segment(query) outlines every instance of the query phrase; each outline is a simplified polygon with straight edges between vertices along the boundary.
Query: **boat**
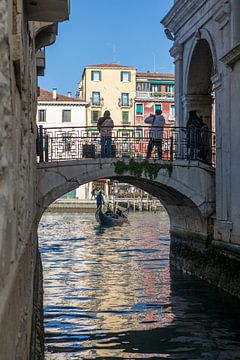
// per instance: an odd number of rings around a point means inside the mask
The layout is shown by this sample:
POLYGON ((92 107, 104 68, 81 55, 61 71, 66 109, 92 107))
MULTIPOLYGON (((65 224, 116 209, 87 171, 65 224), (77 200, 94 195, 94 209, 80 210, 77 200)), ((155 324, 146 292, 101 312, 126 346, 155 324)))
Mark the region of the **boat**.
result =
POLYGON ((128 223, 128 208, 126 211, 125 210, 121 216, 114 212, 108 213, 103 213, 101 208, 100 207, 96 209, 95 217, 96 219, 99 224, 105 226, 120 226, 124 223, 128 223))

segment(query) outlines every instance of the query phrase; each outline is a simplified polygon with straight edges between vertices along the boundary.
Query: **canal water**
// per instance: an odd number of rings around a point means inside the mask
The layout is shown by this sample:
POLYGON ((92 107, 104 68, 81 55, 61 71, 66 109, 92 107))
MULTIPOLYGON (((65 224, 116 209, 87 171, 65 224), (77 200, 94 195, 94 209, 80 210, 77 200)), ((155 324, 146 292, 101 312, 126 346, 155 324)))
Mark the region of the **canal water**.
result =
POLYGON ((213 359, 222 360, 240 360, 240 302, 200 280, 176 271, 169 271, 169 221, 166 213, 142 213, 130 214, 130 225, 112 228, 102 228, 95 223, 94 214, 59 214, 45 213, 39 227, 39 238, 44 270, 44 296, 46 355, 46 360, 105 359, 168 359, 197 360, 213 359))

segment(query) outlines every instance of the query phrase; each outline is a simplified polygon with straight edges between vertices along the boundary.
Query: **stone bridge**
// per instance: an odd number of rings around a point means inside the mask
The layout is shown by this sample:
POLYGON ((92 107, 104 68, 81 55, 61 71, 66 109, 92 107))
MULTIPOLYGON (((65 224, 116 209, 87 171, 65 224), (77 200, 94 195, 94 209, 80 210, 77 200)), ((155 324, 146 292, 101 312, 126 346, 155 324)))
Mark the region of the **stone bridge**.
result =
POLYGON ((201 238, 208 238, 211 229, 210 224, 215 212, 215 171, 210 165, 204 164, 198 161, 193 161, 177 160, 172 162, 172 172, 168 171, 166 165, 171 163, 167 161, 158 161, 157 163, 163 165, 155 179, 151 180, 144 174, 140 177, 133 176, 128 171, 120 175, 116 173, 114 163, 118 160, 110 159, 79 159, 81 160, 64 161, 38 164, 38 219, 51 203, 66 193, 88 182, 103 178, 116 179, 133 185, 158 198, 165 207, 169 215, 171 227, 171 233, 179 236, 201 238))

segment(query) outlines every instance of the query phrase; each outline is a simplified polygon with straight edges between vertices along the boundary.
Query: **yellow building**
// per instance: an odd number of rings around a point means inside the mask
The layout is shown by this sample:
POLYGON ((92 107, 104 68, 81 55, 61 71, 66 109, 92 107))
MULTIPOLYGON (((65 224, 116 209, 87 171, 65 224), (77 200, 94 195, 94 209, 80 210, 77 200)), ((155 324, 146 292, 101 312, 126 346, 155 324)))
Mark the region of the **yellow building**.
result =
POLYGON ((85 67, 82 76, 79 86, 79 95, 80 99, 85 101, 88 103, 86 112, 87 126, 90 126, 96 123, 98 118, 103 115, 105 110, 110 110, 115 126, 128 125, 134 125, 134 101, 136 94, 136 67, 132 66, 124 66, 116 64, 101 64, 97 65, 90 65, 85 67))

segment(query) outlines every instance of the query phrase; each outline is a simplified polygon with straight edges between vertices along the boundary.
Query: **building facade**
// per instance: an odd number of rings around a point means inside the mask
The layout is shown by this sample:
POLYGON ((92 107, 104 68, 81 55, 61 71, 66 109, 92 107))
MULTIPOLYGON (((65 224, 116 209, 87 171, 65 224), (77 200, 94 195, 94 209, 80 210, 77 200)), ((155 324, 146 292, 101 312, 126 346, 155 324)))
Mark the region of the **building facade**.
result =
POLYGON ((150 72, 144 73, 137 72, 136 77, 136 86, 135 109, 135 126, 144 125, 144 119, 151 114, 155 113, 156 110, 162 110, 163 115, 166 121, 166 125, 171 126, 175 124, 175 114, 174 91, 174 86, 175 82, 173 74, 169 74, 151 73, 150 72))
MULTIPOLYGON (((86 127, 86 102, 82 101, 78 98, 72 97, 70 91, 67 96, 57 93, 57 89, 53 89, 53 91, 49 91, 41 89, 38 97, 37 114, 37 125, 44 128, 48 128, 48 132, 54 133, 54 136, 62 138, 63 146, 63 150, 69 146, 71 146, 71 141, 72 127, 86 127)), ((64 198, 81 199, 88 199, 89 197, 88 184, 81 186, 77 189, 65 195, 64 198)))
POLYGON ((53 91, 47 91, 40 88, 40 93, 38 97, 37 114, 37 125, 40 126, 41 125, 45 128, 65 128, 75 126, 82 127, 86 127, 86 103, 77 98, 72 97, 70 92, 67 96, 60 94, 58 94, 56 89, 53 89, 53 91))
POLYGON ((109 110, 114 121, 115 126, 128 125, 134 125, 134 102, 136 91, 136 67, 132 66, 126 66, 114 64, 101 64, 97 65, 90 65, 85 67, 82 76, 79 86, 79 98, 82 100, 87 102, 87 126, 96 126, 97 120, 100 116, 102 116, 105 110, 109 110))

